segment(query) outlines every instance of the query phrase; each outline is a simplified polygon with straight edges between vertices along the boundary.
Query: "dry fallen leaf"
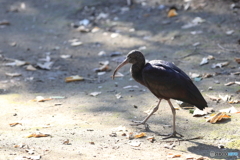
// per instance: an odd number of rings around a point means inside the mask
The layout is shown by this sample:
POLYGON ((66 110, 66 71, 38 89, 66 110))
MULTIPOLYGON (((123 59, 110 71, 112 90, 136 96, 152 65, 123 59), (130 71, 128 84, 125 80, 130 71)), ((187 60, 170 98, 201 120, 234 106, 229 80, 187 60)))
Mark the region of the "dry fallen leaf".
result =
POLYGON ((227 102, 231 103, 229 104, 236 104, 240 103, 240 100, 232 100, 227 102))
POLYGON ((218 119, 218 117, 222 115, 221 111, 220 113, 214 114, 212 114, 214 115, 206 119, 206 121, 212 123, 216 123, 218 119))
POLYGON ((46 63, 41 64, 43 63, 37 63, 37 66, 42 69, 50 70, 54 62, 44 62, 46 63))
POLYGON ((236 108, 232 106, 232 107, 225 109, 219 110, 220 112, 233 113, 237 113, 238 112, 236 108))
POLYGON ((181 157, 181 155, 179 154, 168 153, 167 156, 169 158, 174 158, 181 157))
POLYGON ((127 134, 126 133, 122 133, 122 136, 127 136, 127 134))
POLYGON ((68 59, 72 57, 72 55, 60 55, 60 57, 64 59, 68 59))
POLYGON ((235 60, 239 65, 240 63, 240 58, 235 58, 235 60))
POLYGON ((217 103, 222 99, 215 96, 205 94, 211 99, 209 100, 216 101, 217 103))
POLYGON ((210 55, 208 55, 207 59, 210 60, 214 60, 216 58, 214 56, 210 55))
POLYGON ((215 123, 222 120, 223 119, 227 119, 232 118, 224 112, 220 112, 216 114, 212 114, 212 116, 206 119, 206 121, 211 123, 215 123))
POLYGON ((31 71, 33 71, 38 70, 36 68, 31 65, 28 65, 26 68, 26 70, 31 71))
POLYGON ((240 72, 232 72, 234 73, 230 73, 233 75, 240 75, 240 72))
POLYGON ((99 27, 95 27, 93 28, 92 28, 91 32, 94 33, 99 31, 101 29, 99 27))
POLYGON ((155 137, 151 136, 146 138, 148 139, 146 140, 149 140, 152 144, 155 140, 155 137))
POLYGON ((88 143, 92 144, 90 145, 95 145, 95 142, 92 141, 88 143))
POLYGON ((203 78, 208 78, 213 77, 213 74, 208 73, 204 73, 202 77, 203 78))
POLYGON ((73 76, 67 77, 65 79, 65 82, 69 82, 78 81, 83 81, 84 79, 84 78, 78 75, 73 76))
POLYGON ((232 98, 230 97, 232 96, 228 95, 223 96, 219 94, 219 97, 225 102, 230 100, 232 98))
POLYGON ((69 140, 69 139, 66 140, 62 143, 65 145, 71 145, 70 141, 69 140))
POLYGON ((22 66, 26 64, 27 64, 27 62, 18 60, 14 60, 14 62, 6 63, 3 65, 8 66, 22 66))
POLYGON ((21 144, 17 144, 12 147, 16 148, 29 148, 28 145, 27 145, 23 143, 19 143, 21 144))
POLYGON ((23 75, 20 73, 5 73, 5 75, 12 77, 17 77, 23 75))
POLYGON ((230 82, 223 84, 226 86, 230 86, 236 83, 234 82, 230 82))
POLYGON ((190 73, 191 78, 197 78, 201 77, 201 74, 195 73, 190 73))
POLYGON ((98 72, 97 75, 99 76, 101 76, 107 73, 105 72, 98 72))
POLYGON ((82 42, 78 41, 74 42, 72 42, 71 45, 72 46, 74 47, 82 45, 82 42))
POLYGON ((90 29, 89 29, 85 26, 82 25, 80 26, 75 30, 83 33, 86 33, 90 31, 90 29))
POLYGON ((141 138, 146 136, 146 133, 142 132, 134 136, 134 138, 141 138))
POLYGON ((220 62, 222 63, 212 64, 212 68, 221 68, 228 65, 230 63, 228 62, 220 62))
POLYGON ((100 51, 98 54, 98 56, 106 56, 107 55, 105 51, 100 51))
POLYGON ((240 82, 239 81, 235 81, 235 85, 236 84, 240 85, 240 82))
POLYGON ((191 155, 186 155, 186 160, 211 160, 209 159, 201 156, 191 155))
POLYGON ((43 102, 48 101, 53 99, 51 98, 45 98, 41 96, 37 96, 34 100, 33 98, 33 101, 38 102, 43 102))
POLYGON ((95 97, 99 95, 100 94, 102 93, 100 92, 93 92, 88 95, 95 97))
POLYGON ((205 64, 208 64, 208 58, 206 57, 204 57, 200 63, 200 67, 201 66, 205 64))
POLYGON ((100 65, 103 65, 101 67, 97 68, 94 69, 95 72, 110 71, 111 71, 111 68, 109 66, 109 61, 103 61, 105 62, 100 62, 100 65))
POLYGON ((232 35, 234 32, 234 30, 229 30, 227 31, 226 32, 227 35, 232 35))
POLYGON ((12 42, 8 44, 13 47, 17 46, 17 43, 16 42, 12 42))
POLYGON ((47 58, 40 58, 39 61, 51 62, 49 61, 51 61, 51 57, 49 56, 50 54, 50 52, 45 53, 47 54, 46 57, 47 58))
POLYGON ((22 123, 21 123, 15 122, 17 123, 12 123, 8 124, 11 126, 9 127, 13 127, 17 125, 22 125, 22 123))
POLYGON ((46 137, 50 136, 50 134, 46 134, 39 132, 35 133, 33 133, 26 137, 29 138, 33 138, 31 137, 35 138, 46 137))
POLYGON ((168 15, 166 16, 170 17, 173 17, 178 15, 178 14, 175 8, 173 8, 168 11, 168 15))
POLYGON ((10 25, 10 22, 6 20, 2 20, 1 22, 0 20, 0 25, 4 26, 9 25, 10 25))

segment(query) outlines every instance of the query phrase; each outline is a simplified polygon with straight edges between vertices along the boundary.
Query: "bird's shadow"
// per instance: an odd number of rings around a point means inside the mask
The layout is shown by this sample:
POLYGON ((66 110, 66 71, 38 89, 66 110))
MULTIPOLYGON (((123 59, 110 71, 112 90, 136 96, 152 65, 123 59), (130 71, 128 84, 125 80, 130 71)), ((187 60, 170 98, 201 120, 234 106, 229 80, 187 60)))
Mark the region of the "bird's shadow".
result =
POLYGON ((196 145, 187 148, 188 151, 195 154, 211 158, 217 159, 221 159, 234 160, 239 158, 240 154, 240 150, 238 149, 221 149, 216 146, 206 144, 194 141, 188 141, 190 142, 195 144, 196 145))
MULTIPOLYGON (((240 150, 238 149, 221 149, 217 146, 206 144, 192 140, 187 140, 186 138, 186 141, 190 142, 194 144, 196 144, 187 148, 188 151, 194 154, 206 157, 217 159, 235 160, 239 158, 240 158, 240 150)), ((135 128, 137 129, 141 132, 145 132, 154 133, 155 135, 162 136, 164 138, 165 135, 159 133, 159 132, 151 130, 149 125, 144 125, 148 127, 146 128, 138 126, 135 128)), ((184 137, 178 137, 176 138, 171 138, 166 140, 166 142, 171 141, 176 141, 177 138, 181 144, 181 141, 185 141, 184 137)), ((232 121, 228 119, 225 120, 220 122, 222 123, 226 123, 230 121, 232 121)), ((198 139, 197 137, 196 139, 198 139)))
MULTIPOLYGON (((140 132, 144 132, 153 133, 158 136, 162 136, 162 140, 163 139, 170 135, 171 134, 163 134, 159 132, 151 130, 150 127, 150 125, 146 123, 143 127, 137 126, 136 125, 136 129, 140 131, 140 132)), ((182 139, 182 137, 178 136, 180 137, 176 137, 174 138, 182 139)))

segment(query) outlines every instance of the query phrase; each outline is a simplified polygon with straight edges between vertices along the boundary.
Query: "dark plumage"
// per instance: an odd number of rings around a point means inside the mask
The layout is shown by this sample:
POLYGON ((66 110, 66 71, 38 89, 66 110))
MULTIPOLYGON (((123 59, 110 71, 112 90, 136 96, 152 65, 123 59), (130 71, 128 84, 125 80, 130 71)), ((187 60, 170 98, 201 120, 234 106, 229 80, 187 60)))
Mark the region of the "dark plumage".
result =
POLYGON ((162 99, 167 100, 172 110, 173 116, 173 133, 168 137, 175 137, 177 133, 175 127, 175 110, 171 104, 170 99, 174 99, 183 101, 194 105, 201 110, 207 107, 207 103, 197 88, 193 83, 191 79, 179 68, 172 63, 161 60, 153 60, 145 64, 145 58, 140 51, 132 50, 134 51, 129 52, 126 59, 118 66, 114 72, 113 78, 118 70, 123 66, 128 63, 132 64, 131 70, 132 76, 136 81, 145 86, 159 99, 159 103, 146 118, 142 121, 135 124, 136 125, 145 124, 152 114, 157 111, 160 103, 162 99))

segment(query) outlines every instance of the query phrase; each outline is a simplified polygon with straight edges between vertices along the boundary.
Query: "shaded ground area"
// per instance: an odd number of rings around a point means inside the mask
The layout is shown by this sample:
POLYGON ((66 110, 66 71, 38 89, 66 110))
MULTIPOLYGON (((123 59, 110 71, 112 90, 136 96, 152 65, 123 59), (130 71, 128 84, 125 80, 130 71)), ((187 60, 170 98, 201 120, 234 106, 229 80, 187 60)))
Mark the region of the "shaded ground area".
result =
MULTIPOLYGON (((142 120, 146 115, 145 111, 157 104, 157 99, 145 88, 131 79, 128 66, 121 69, 124 76, 115 80, 111 79, 112 71, 130 50, 137 49, 142 50, 148 60, 161 59, 173 62, 191 76, 199 74, 193 81, 202 93, 211 108, 217 111, 233 106, 239 111, 239 104, 233 104, 221 100, 217 103, 209 98, 209 94, 214 97, 229 95, 235 103, 239 102, 239 65, 234 58, 239 58, 240 48, 240 5, 239 1, 208 0, 201 0, 177 1, 163 0, 143 1, 137 0, 129 7, 126 1, 114 0, 72 0, 68 1, 58 0, 41 0, 37 1, 23 0, 0 0, 0 59, 1 63, 0 74, 0 107, 1 111, 0 132, 0 159, 39 159, 43 160, 66 159, 171 159, 169 153, 181 155, 180 159, 184 159, 188 156, 195 158, 204 157, 204 159, 237 159, 236 155, 240 156, 239 113, 229 114, 232 118, 215 124, 207 123, 203 117, 193 117, 188 110, 177 110, 177 130, 187 139, 202 136, 204 138, 178 142, 176 139, 162 141, 160 134, 166 134, 171 132, 172 114, 166 102, 162 102, 159 111, 148 121, 151 131, 146 132, 143 126, 133 127, 129 125, 132 120, 142 120), (104 73, 98 73, 93 70, 101 66, 100 62, 109 61, 109 69, 104 73), (82 76, 86 80, 66 83, 65 78, 74 75, 82 76), (172 18, 167 17, 167 12, 171 6, 176 6, 178 15, 172 18), (38 138, 27 138, 30 134, 38 132, 51 136, 38 138), (38 96, 52 97, 52 100, 41 102, 32 101, 38 96), (131 134, 135 135, 142 132, 146 133, 147 137, 131 140, 131 134), (206 65, 199 65, 203 58, 210 56, 206 65), (89 95, 93 92, 102 92, 96 97, 89 95), (224 85, 230 82, 237 82, 231 85, 224 85), (19 123, 11 128, 11 123, 19 123), (117 99, 116 94, 121 95, 121 98, 117 99), (220 144, 226 149, 219 149, 220 144), (215 69, 212 64, 218 64, 215 69), (23 66, 20 61, 26 62, 23 66), (226 62, 227 66, 221 64, 226 62), (153 136, 155 141, 151 142, 153 136)), ((173 99, 173 105, 177 105, 173 99)))

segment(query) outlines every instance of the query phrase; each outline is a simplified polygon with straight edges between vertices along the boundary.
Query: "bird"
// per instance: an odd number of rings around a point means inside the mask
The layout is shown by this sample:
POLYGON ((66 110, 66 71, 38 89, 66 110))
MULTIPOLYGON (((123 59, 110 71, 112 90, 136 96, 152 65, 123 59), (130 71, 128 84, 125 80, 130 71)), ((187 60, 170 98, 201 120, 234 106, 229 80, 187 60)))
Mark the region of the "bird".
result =
POLYGON ((179 100, 191 104, 195 106, 202 111, 206 107, 208 107, 207 103, 198 89, 194 84, 187 74, 171 62, 169 62, 162 60, 152 60, 148 62, 145 62, 145 58, 142 52, 135 50, 131 50, 127 55, 126 59, 120 64, 117 67, 114 71, 112 77, 114 79, 117 72, 120 68, 127 64, 132 64, 130 69, 133 79, 142 85, 148 88, 152 93, 154 95, 158 98, 158 102, 157 106, 153 108, 146 118, 141 121, 137 121, 132 125, 136 126, 141 125, 146 125, 147 120, 157 111, 162 100, 166 100, 170 107, 172 112, 173 118, 172 123, 173 121, 172 129, 173 127, 173 132, 167 135, 162 139, 173 138, 177 138, 184 137, 180 133, 176 132, 176 127, 175 123, 176 119, 176 112, 170 100, 171 99, 179 100))

